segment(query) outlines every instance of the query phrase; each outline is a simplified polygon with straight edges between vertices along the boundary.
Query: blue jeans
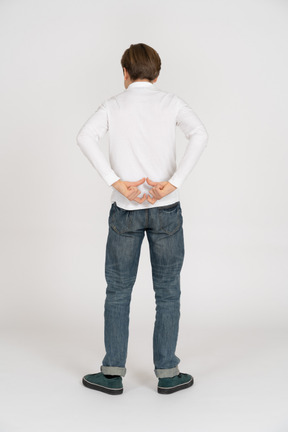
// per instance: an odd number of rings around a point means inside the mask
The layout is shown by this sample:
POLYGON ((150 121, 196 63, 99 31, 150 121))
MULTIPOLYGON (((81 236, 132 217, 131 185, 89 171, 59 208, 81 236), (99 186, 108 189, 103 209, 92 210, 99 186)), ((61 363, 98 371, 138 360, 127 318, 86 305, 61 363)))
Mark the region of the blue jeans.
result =
POLYGON ((179 200, 177 202, 166 206, 135 210, 125 210, 112 203, 108 219, 109 229, 106 248, 105 275, 107 284, 104 315, 104 337, 106 354, 102 363, 101 370, 104 374, 125 376, 126 370, 125 365, 126 361, 129 331, 129 321, 131 294, 136 278, 142 242, 145 232, 148 238, 152 271, 153 288, 155 293, 156 309, 156 316, 153 337, 153 350, 154 372, 158 378, 175 376, 179 373, 178 366, 180 360, 175 354, 178 335, 180 312, 180 274, 184 257, 183 218, 179 200))

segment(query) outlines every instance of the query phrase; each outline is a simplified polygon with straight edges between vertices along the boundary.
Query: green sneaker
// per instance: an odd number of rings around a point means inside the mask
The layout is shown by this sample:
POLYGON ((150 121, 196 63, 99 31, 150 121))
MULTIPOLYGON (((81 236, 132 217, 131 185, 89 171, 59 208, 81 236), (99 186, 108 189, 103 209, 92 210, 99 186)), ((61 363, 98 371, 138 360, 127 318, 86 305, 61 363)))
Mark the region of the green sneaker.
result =
POLYGON ((193 377, 191 375, 183 373, 179 373, 179 374, 173 377, 165 378, 159 378, 158 383, 158 393, 164 394, 168 394, 191 387, 194 381, 193 377))
POLYGON ((90 374, 84 376, 82 380, 83 385, 91 389, 94 389, 112 395, 117 395, 123 393, 122 376, 112 376, 108 378, 101 372, 98 373, 90 374))

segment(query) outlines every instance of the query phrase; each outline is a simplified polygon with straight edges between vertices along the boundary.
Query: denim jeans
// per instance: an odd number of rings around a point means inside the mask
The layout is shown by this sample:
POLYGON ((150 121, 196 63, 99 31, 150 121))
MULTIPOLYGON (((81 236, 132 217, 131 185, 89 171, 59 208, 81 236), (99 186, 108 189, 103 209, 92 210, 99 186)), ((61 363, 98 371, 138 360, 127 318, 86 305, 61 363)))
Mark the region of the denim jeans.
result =
POLYGON ((125 362, 126 364, 129 330, 129 321, 131 294, 136 278, 142 242, 146 231, 149 244, 150 258, 152 269, 152 278, 156 304, 156 314, 153 337, 153 358, 155 375, 159 378, 176 376, 179 372, 178 367, 180 360, 175 354, 179 328, 180 308, 180 273, 184 258, 183 217, 179 200, 178 202, 166 206, 135 210, 128 210, 117 207, 116 202, 112 203, 108 219, 109 229, 106 247, 105 274, 107 284, 104 314, 104 338, 106 354, 102 363, 101 370, 104 374, 125 376, 126 371, 125 362))

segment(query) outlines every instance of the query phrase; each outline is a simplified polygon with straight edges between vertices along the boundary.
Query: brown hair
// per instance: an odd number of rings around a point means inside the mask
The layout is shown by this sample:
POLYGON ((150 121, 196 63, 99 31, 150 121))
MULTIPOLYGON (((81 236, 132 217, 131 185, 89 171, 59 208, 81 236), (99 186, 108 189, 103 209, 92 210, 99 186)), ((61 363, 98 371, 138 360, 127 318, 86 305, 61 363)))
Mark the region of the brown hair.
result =
POLYGON ((158 77, 161 67, 161 61, 160 57, 156 51, 151 47, 143 43, 137 44, 131 44, 129 48, 125 50, 124 54, 122 55, 121 62, 122 69, 125 67, 130 76, 132 81, 139 79, 147 79, 151 81, 158 77))

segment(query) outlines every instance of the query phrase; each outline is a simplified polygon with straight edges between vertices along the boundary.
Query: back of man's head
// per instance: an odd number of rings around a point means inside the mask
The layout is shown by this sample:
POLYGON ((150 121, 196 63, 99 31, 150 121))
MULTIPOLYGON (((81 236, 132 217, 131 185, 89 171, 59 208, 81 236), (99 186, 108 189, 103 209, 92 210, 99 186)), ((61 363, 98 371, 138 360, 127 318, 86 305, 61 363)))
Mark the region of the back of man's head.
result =
POLYGON ((161 67, 161 60, 159 54, 151 47, 143 43, 137 44, 131 44, 129 48, 125 50, 125 51, 121 59, 121 65, 123 69, 125 67, 130 76, 131 80, 134 81, 138 79, 147 79, 151 81, 158 77, 161 67))

